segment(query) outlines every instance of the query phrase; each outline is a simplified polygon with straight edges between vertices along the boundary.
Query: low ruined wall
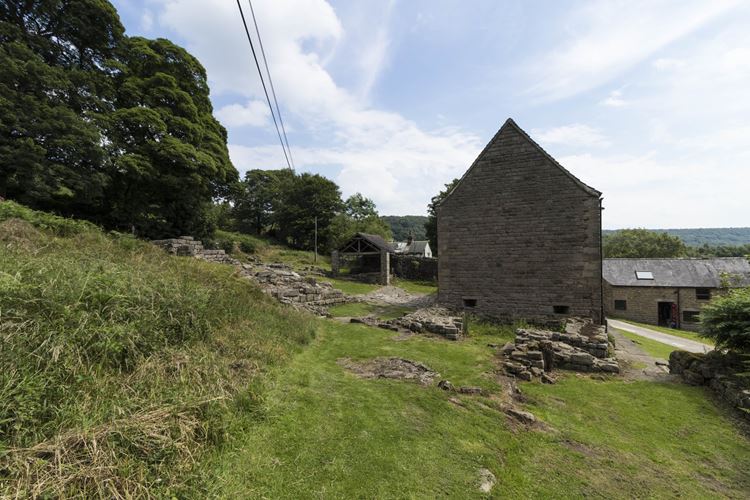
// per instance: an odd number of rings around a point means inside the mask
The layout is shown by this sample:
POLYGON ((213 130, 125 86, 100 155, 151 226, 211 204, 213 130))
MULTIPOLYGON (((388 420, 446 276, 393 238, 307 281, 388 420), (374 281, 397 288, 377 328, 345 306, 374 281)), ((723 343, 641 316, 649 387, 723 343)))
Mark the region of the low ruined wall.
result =
POLYGON ((395 254, 391 256, 391 268, 394 276, 410 280, 425 281, 437 281, 438 263, 438 259, 424 257, 395 254))
POLYGON ((720 398, 739 410, 746 419, 750 420, 750 378, 740 375, 750 369, 743 363, 743 359, 740 355, 731 353, 722 353, 714 351, 704 354, 681 351, 673 351, 670 355, 669 363, 670 373, 677 374, 687 383, 691 385, 706 385, 720 398))
POLYGON ((223 250, 213 250, 205 249, 201 241, 196 240, 192 237, 188 236, 180 236, 182 237, 159 240, 154 240, 150 242, 160 247, 172 254, 180 256, 190 256, 210 262, 238 265, 239 261, 230 256, 223 250))

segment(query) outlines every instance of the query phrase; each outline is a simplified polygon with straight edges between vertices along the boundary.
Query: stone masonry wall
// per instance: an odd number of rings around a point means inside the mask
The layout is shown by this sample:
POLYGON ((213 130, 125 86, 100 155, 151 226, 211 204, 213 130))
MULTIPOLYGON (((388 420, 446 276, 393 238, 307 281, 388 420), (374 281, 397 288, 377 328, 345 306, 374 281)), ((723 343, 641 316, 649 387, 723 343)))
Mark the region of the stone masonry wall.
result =
POLYGON ((691 353, 684 351, 674 351, 670 354, 669 363, 670 373, 677 374, 687 383, 691 385, 706 385, 720 398, 740 411, 740 415, 750 421, 750 378, 742 374, 748 370, 745 357, 735 353, 725 353, 714 351, 704 354, 691 353))
MULTIPOLYGON (((702 307, 711 301, 696 299, 696 288, 644 287, 615 287, 604 281, 604 297, 605 313, 606 317, 626 319, 643 323, 658 325, 658 302, 672 302, 679 305, 679 327, 686 330, 699 331, 700 325, 696 322, 692 323, 683 321, 683 311, 700 311, 702 307), (614 300, 625 300, 627 310, 615 310, 614 305, 614 300)), ((712 297, 724 293, 721 289, 711 289, 712 297)))
POLYGON ((473 312, 502 320, 521 319, 547 321, 569 316, 589 317, 601 322, 601 266, 600 243, 601 214, 599 196, 585 190, 559 168, 536 146, 513 127, 504 126, 451 195, 443 202, 438 211, 439 271, 439 303, 454 308, 463 308, 465 299, 477 301, 473 312), (554 306, 567 306, 567 313, 555 313, 554 306))
POLYGON ((239 265, 239 261, 230 256, 223 250, 213 250, 205 249, 201 241, 196 240, 190 236, 180 236, 182 237, 159 240, 153 240, 152 243, 162 248, 172 254, 182 256, 191 256, 203 260, 211 262, 239 265))
POLYGON ((436 281, 438 273, 438 259, 398 254, 391 255, 391 265, 393 274, 398 277, 406 279, 424 281, 436 281))

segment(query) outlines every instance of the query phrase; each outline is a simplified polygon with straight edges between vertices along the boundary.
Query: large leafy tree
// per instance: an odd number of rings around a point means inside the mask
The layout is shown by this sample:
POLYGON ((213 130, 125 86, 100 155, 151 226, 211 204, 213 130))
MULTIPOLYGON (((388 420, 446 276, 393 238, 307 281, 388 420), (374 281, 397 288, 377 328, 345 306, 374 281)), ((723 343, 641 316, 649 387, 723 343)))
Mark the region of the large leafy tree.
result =
POLYGON ((426 236, 429 241, 430 246, 434 254, 437 255, 438 249, 437 218, 437 209, 442 201, 446 198, 459 182, 459 179, 455 179, 446 185, 445 183, 445 188, 432 198, 430 203, 428 206, 428 218, 424 225, 426 236))
POLYGON ((236 182, 237 174, 229 159, 226 143, 226 131, 213 116, 205 70, 199 62, 185 50, 165 39, 150 40, 136 37, 127 39, 119 51, 120 71, 116 77, 117 89, 114 113, 109 117, 108 134, 115 169, 109 198, 115 226, 122 227, 132 226, 140 234, 155 236, 185 234, 206 235, 212 231, 207 213, 212 198, 227 196, 231 185, 236 182))
POLYGON ((688 248, 679 237, 662 232, 651 231, 644 229, 624 229, 605 236, 603 244, 604 256, 608 258, 667 258, 682 257, 688 254, 688 248))
POLYGON ((344 213, 353 220, 359 221, 378 216, 377 210, 374 201, 364 196, 360 193, 356 193, 350 196, 344 203, 344 213))
POLYGON ((145 236, 164 236, 189 233, 201 236, 211 231, 209 208, 212 199, 226 197, 237 175, 228 158, 225 130, 213 117, 205 71, 197 60, 181 48, 164 39, 126 38, 115 8, 106 0, 0 0, 0 185, 0 194, 34 207, 90 219, 118 229, 132 229, 145 236))
POLYGON ((340 188, 332 181, 317 174, 304 173, 294 177, 288 182, 283 183, 281 195, 281 203, 274 215, 274 219, 279 229, 279 236, 290 244, 298 248, 313 249, 315 238, 315 221, 317 217, 318 237, 319 247, 325 249, 330 248, 332 237, 330 230, 331 224, 334 219, 343 209, 340 188))
POLYGON ((282 189, 285 183, 292 182, 295 174, 289 169, 277 170, 261 170, 257 169, 248 171, 234 196, 234 205, 233 216, 240 231, 259 234, 270 229, 274 221, 274 214, 281 204, 282 189))
POLYGON ((102 116, 111 109, 111 83, 112 59, 118 44, 122 41, 124 30, 114 8, 106 0, 27 0, 29 1, 0 1, 0 141, 0 196, 6 196, 38 208, 91 218, 100 218, 109 178, 109 165, 104 150, 100 124, 102 116))

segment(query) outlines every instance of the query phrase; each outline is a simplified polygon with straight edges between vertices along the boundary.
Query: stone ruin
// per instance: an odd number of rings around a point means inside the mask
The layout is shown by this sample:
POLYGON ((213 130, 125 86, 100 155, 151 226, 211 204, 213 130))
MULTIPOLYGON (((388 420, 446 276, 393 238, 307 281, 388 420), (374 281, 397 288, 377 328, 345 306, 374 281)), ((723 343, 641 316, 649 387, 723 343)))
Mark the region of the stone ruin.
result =
MULTIPOLYGON (((253 280, 258 283, 262 291, 284 304, 307 310, 319 315, 326 315, 328 306, 344 303, 349 300, 342 291, 336 289, 328 282, 319 282, 312 276, 305 277, 296 272, 290 267, 281 263, 265 264, 258 262, 251 264, 244 264, 230 256, 223 250, 209 250, 204 248, 202 242, 189 236, 159 240, 153 240, 152 243, 162 248, 171 254, 181 256, 189 256, 210 262, 234 265, 239 267, 241 276, 253 280)), ((325 272, 320 268, 310 266, 306 271, 317 276, 322 276, 325 272)))
POLYGON ((450 340, 459 340, 463 332, 463 318, 454 316, 447 309, 439 307, 431 307, 429 308, 421 309, 405 315, 400 318, 382 321, 374 317, 370 316, 362 318, 353 318, 349 321, 353 323, 360 323, 397 332, 401 331, 405 331, 417 333, 431 333, 440 335, 450 340))
POLYGON ((341 366, 362 378, 371 379, 377 379, 381 378, 403 380, 416 382, 422 385, 430 385, 441 375, 422 363, 401 358, 393 357, 378 357, 373 359, 360 361, 355 361, 348 358, 339 359, 337 363, 341 366))
POLYGON ((670 373, 678 375, 688 384, 698 386, 707 385, 719 398, 738 410, 743 417, 750 422, 750 378, 744 374, 748 371, 747 358, 739 354, 730 352, 713 351, 703 354, 676 350, 670 353, 669 366, 670 373))
POLYGON ((536 377, 541 377, 543 382, 554 382, 548 373, 555 369, 563 369, 584 372, 620 373, 619 365, 613 357, 609 357, 609 346, 606 331, 604 326, 594 324, 589 320, 574 318, 567 321, 564 332, 536 329, 527 329, 521 328, 516 331, 515 341, 507 343, 501 350, 501 354, 504 359, 503 366, 506 372, 521 380, 529 381, 536 377))
POLYGON ((327 307, 348 302, 347 296, 340 290, 336 289, 329 283, 324 281, 320 282, 311 276, 303 276, 296 272, 289 266, 278 263, 272 264, 243 264, 241 274, 245 277, 252 279, 258 283, 264 292, 282 303, 305 309, 324 316, 327 307))
POLYGON ((171 254, 181 256, 190 256, 210 262, 236 265, 240 265, 239 261, 228 255, 223 249, 215 250, 205 249, 201 241, 197 240, 190 236, 179 236, 181 237, 158 240, 153 240, 150 242, 162 248, 171 254))

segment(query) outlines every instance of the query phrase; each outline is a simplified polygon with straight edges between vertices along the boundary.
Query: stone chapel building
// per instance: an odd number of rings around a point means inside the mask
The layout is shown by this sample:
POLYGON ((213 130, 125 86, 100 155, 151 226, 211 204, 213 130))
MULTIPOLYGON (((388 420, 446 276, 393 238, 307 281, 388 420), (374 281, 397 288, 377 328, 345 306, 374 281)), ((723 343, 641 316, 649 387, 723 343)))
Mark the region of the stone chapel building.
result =
POLYGON ((437 209, 439 303, 502 320, 548 321, 571 316, 591 317, 597 324, 603 321, 602 296, 601 193, 580 181, 541 148, 512 119, 508 119, 437 209))

